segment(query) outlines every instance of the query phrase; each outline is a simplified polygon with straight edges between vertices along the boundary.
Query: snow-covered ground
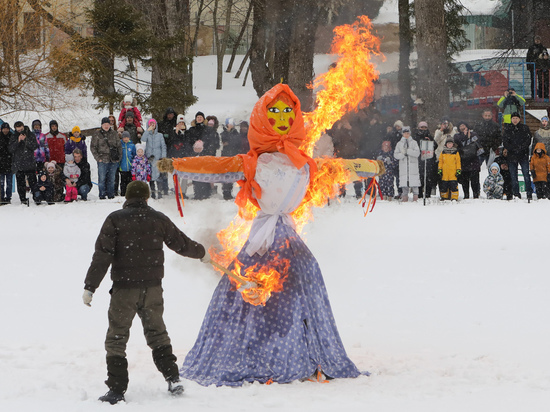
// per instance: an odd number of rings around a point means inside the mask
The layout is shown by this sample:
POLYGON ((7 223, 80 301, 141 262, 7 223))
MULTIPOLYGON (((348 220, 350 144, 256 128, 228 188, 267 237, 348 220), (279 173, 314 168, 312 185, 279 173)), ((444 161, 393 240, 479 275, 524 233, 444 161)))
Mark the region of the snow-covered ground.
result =
MULTIPOLYGON (((370 377, 336 380, 324 385, 310 382, 267 386, 253 383, 240 388, 202 387, 187 380, 184 398, 174 399, 167 395, 165 382, 155 368, 136 318, 129 344, 130 383, 125 403, 114 408, 134 411, 253 411, 262 410, 295 411, 373 410, 381 412, 546 411, 550 402, 550 336, 547 325, 550 314, 550 279, 545 269, 546 231, 539 226, 547 220, 550 202, 468 200, 455 204, 378 202, 373 213, 364 218, 356 201, 348 198, 315 212, 315 220, 307 226, 304 234, 323 271, 336 321, 348 354, 361 370, 372 372, 370 377)), ((0 240, 2 284, 0 295, 3 331, 0 340, 0 411, 91 411, 112 409, 96 400, 106 391, 104 349, 110 283, 107 278, 95 294, 91 309, 81 302, 84 277, 91 259, 95 240, 105 216, 122 206, 122 199, 98 202, 95 187, 90 201, 28 208, 20 205, 14 195, 13 204, 0 207, 0 240)), ((166 250, 165 318, 179 364, 193 345, 219 275, 208 266, 166 250)), ((183 219, 178 216, 174 199, 151 200, 151 205, 171 217, 189 236, 208 245, 236 214, 237 208, 217 195, 207 201, 186 201, 183 219)), ((232 74, 226 75, 224 91, 216 91, 208 57, 196 72, 198 103, 194 109, 242 120, 257 100, 249 84, 245 90, 240 87, 242 80, 232 80, 232 74)))
MULTIPOLYGON (((215 410, 240 411, 273 410, 296 411, 362 410, 393 411, 545 411, 550 401, 549 346, 550 283, 543 259, 546 253, 545 236, 539 225, 546 220, 549 202, 467 200, 456 204, 405 204, 378 202, 373 213, 364 218, 360 206, 350 199, 315 212, 315 221, 308 225, 304 236, 321 265, 339 330, 348 353, 362 371, 371 371, 371 377, 336 380, 328 384, 302 383, 269 386, 254 384, 238 388, 203 387, 186 381, 186 393, 180 400, 167 396, 165 383, 154 367, 137 318, 129 344, 130 381, 125 408, 138 411, 215 410)), ((27 207, 14 204, 0 208, 3 286, 0 293, 3 332, 0 344, 0 409, 6 411, 93 411, 105 407, 96 398, 106 391, 103 342, 106 329, 110 282, 106 279, 96 293, 91 309, 81 304, 83 280, 92 255, 95 238, 106 215, 122 206, 122 200, 27 207)), ((180 257, 166 250, 165 318, 180 364, 195 340, 205 311, 219 274, 200 262, 180 257)), ((207 201, 187 201, 183 220, 177 213, 174 200, 151 201, 151 205, 169 215, 190 237, 209 245, 216 231, 226 226, 236 212, 236 206, 217 197, 207 201)))

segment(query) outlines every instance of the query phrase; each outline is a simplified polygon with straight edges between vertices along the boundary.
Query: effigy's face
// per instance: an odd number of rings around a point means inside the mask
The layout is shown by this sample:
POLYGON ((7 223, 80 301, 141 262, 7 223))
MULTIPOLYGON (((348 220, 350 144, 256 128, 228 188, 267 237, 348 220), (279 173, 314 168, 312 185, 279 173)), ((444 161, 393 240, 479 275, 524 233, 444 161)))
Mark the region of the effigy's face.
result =
POLYGON ((269 121, 272 126, 274 131, 281 135, 287 134, 295 119, 296 115, 293 109, 285 103, 280 100, 267 109, 267 116, 269 121))

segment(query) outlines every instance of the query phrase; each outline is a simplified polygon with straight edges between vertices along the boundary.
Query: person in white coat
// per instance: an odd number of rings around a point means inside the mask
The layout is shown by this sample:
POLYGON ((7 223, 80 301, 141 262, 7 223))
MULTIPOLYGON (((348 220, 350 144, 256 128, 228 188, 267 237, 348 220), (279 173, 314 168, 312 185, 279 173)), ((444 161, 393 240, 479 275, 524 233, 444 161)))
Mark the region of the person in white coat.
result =
POLYGON ((141 142, 145 144, 145 155, 148 159, 151 165, 151 181, 149 182, 151 190, 151 196, 153 199, 158 198, 162 198, 162 193, 167 193, 168 187, 167 177, 165 173, 160 173, 157 167, 158 160, 166 157, 166 146, 164 138, 162 134, 158 132, 158 126, 155 119, 150 119, 148 122, 148 129, 142 134, 141 142), (155 181, 158 186, 156 191, 155 189, 155 181))
POLYGON ((399 184, 402 189, 402 201, 407 202, 410 189, 412 189, 413 195, 413 201, 417 201, 418 197, 420 184, 419 167, 419 162, 420 150, 417 142, 411 138, 411 134, 410 127, 406 126, 402 130, 403 135, 401 139, 397 144, 394 153, 395 159, 399 160, 399 184))

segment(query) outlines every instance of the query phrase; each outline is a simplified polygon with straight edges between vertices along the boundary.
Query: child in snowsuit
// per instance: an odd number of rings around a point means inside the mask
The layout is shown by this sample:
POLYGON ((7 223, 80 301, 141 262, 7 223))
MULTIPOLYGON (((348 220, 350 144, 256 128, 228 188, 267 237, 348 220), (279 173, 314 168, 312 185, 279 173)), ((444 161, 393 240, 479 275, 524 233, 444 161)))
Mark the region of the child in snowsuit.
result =
POLYGON ((128 184, 132 181, 132 165, 134 158, 136 155, 136 148, 134 144, 130 139, 131 139, 130 133, 125 130, 122 134, 122 157, 119 165, 120 181, 121 196, 125 196, 126 188, 128 184))
POLYGON ((71 202, 77 199, 78 195, 78 191, 76 186, 76 182, 77 182, 81 174, 81 170, 75 162, 73 154, 65 154, 65 163, 63 171, 65 178, 69 180, 69 183, 66 184, 66 193, 64 201, 67 202, 71 202))
POLYGON ((81 131, 79 126, 74 126, 65 144, 65 154, 72 154, 75 149, 77 148, 81 150, 84 158, 87 159, 87 148, 85 140, 85 136, 81 135, 81 131))
POLYGON ((133 160, 131 169, 132 177, 132 181, 145 181, 150 182, 151 178, 151 166, 145 154, 145 145, 140 143, 140 144, 135 145, 136 149, 136 155, 133 160))
POLYGON ((548 175, 550 172, 550 157, 546 154, 545 145, 539 142, 535 145, 535 149, 530 161, 530 168, 533 181, 535 185, 537 198, 540 199, 546 198, 550 199, 550 189, 548 181, 548 175))
POLYGON ((490 167, 490 172, 484 182, 483 186, 483 190, 486 194, 488 199, 502 199, 503 193, 504 179, 500 173, 500 168, 497 163, 493 162, 490 167))
POLYGON ((391 142, 386 140, 382 142, 381 150, 378 154, 377 159, 383 161, 386 173, 379 177, 379 181, 380 189, 382 194, 383 200, 391 201, 393 199, 395 191, 394 190, 394 180, 398 167, 398 163, 394 156, 394 152, 391 147, 391 142))
POLYGON ((63 173, 63 169, 53 160, 45 164, 45 169, 51 182, 52 182, 54 189, 53 202, 60 202, 64 200, 65 194, 65 179, 63 173))
POLYGON ((53 204, 53 185, 49 179, 47 173, 42 170, 38 175, 37 183, 32 187, 33 193, 33 199, 38 206, 42 201, 46 201, 49 204, 53 204))
POLYGON ((457 148, 453 138, 449 136, 445 142, 445 146, 439 158, 438 173, 441 178, 440 189, 441 200, 452 200, 457 201, 459 193, 458 190, 458 176, 460 176, 461 170, 461 163, 457 148))
POLYGON ((395 159, 399 160, 399 185, 402 189, 402 201, 407 203, 408 199, 409 189, 412 189, 413 193, 413 201, 417 201, 418 197, 420 184, 419 167, 419 163, 420 149, 417 142, 411 138, 411 134, 410 127, 406 126, 401 130, 403 135, 401 139, 397 144, 394 153, 395 159))
POLYGON ((136 106, 135 101, 130 95, 126 95, 122 103, 123 107, 119 115, 119 132, 123 131, 127 121, 127 113, 132 111, 133 115, 133 122, 137 129, 139 133, 143 133, 143 130, 141 126, 142 121, 142 117, 140 111, 136 106))

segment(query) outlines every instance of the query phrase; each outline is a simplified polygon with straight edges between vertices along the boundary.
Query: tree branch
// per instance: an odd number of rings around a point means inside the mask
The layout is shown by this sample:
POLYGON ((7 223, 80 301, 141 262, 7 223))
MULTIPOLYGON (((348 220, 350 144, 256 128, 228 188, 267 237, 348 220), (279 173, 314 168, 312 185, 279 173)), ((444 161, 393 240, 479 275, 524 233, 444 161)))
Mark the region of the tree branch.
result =
POLYGON ((75 30, 70 26, 54 17, 54 16, 43 8, 39 0, 27 0, 28 3, 35 12, 41 17, 52 24, 55 27, 67 34, 68 36, 79 39, 82 39, 82 36, 75 30))

